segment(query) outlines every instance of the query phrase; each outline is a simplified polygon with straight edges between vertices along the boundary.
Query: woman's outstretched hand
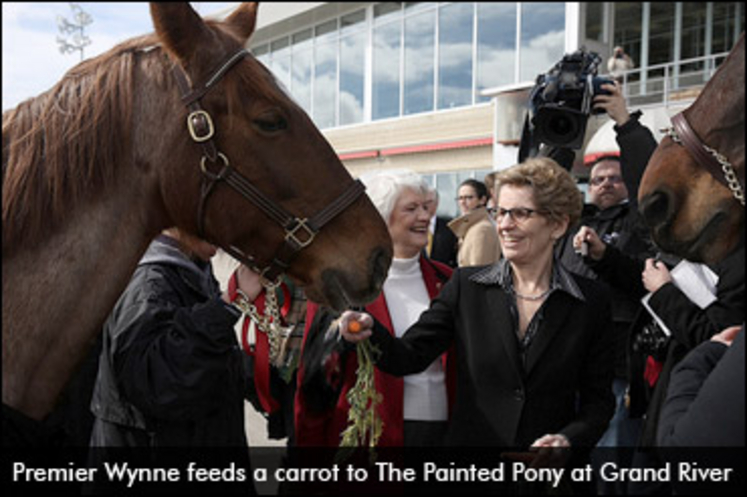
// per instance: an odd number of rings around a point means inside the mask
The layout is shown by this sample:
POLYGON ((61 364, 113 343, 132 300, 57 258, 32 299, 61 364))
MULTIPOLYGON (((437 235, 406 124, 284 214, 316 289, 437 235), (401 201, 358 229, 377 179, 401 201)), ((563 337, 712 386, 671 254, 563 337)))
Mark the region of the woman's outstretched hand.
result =
POLYGON ((345 311, 341 316, 339 320, 338 329, 344 339, 349 342, 356 343, 366 339, 370 337, 372 333, 373 323, 373 319, 369 314, 352 311, 345 311))

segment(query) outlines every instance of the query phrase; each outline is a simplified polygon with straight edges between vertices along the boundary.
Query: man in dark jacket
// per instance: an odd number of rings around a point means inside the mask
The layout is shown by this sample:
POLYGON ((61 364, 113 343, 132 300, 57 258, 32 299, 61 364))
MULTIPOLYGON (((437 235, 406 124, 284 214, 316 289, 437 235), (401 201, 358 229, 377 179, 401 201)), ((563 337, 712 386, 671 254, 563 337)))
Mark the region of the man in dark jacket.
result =
MULTIPOLYGON (((245 458, 240 464, 244 467, 245 483, 251 484, 244 427, 244 398, 253 398, 253 384, 249 376, 248 357, 241 352, 237 342, 234 326, 241 314, 231 303, 227 293, 222 296, 209 261, 216 250, 214 246, 177 230, 168 230, 154 240, 141 260, 129 284, 105 324, 98 377, 91 405, 95 420, 91 441, 93 463, 117 453, 99 448, 180 448, 181 453, 211 457, 205 447, 222 447, 212 453, 217 457, 225 456, 230 448, 238 448, 245 458), (188 447, 201 447, 201 451, 187 451, 188 447)), ((247 293, 254 294, 251 281, 243 277, 241 267, 237 274, 238 286, 247 293)))
POLYGON ((447 225, 452 220, 446 217, 437 215, 439 203, 439 194, 438 189, 434 188, 429 191, 428 198, 428 205, 429 211, 432 217, 429 227, 429 240, 426 249, 426 255, 431 259, 442 263, 452 268, 457 268, 458 239, 447 225))

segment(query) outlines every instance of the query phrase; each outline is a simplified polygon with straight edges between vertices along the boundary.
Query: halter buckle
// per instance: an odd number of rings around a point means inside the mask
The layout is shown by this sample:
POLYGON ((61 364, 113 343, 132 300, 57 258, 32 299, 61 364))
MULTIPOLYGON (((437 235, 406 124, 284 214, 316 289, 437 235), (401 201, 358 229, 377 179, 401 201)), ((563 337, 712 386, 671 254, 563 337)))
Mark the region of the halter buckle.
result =
POLYGON ((307 224, 309 218, 295 218, 295 225, 293 228, 286 230, 285 240, 297 245, 299 249, 303 249, 312 243, 317 233, 316 231, 307 224), (300 240, 297 235, 297 231, 304 229, 307 239, 305 240, 300 240))
POLYGON ((205 110, 197 110, 190 113, 187 117, 187 128, 192 138, 195 142, 200 143, 210 140, 214 135, 214 126, 210 116, 205 110), (199 133, 204 132, 204 135, 199 133), (200 128, 207 128, 206 130, 200 128))

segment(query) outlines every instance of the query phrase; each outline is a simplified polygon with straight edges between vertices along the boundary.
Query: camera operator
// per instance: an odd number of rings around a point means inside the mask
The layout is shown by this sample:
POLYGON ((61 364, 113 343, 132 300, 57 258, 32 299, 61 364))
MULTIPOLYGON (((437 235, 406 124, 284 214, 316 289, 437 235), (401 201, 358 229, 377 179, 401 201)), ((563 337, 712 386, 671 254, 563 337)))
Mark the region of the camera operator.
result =
POLYGON ((522 162, 528 158, 538 156, 550 157, 568 170, 572 168, 575 157, 575 151, 583 146, 589 115, 606 112, 604 108, 594 108, 594 103, 607 104, 594 99, 598 96, 610 95, 605 86, 615 81, 596 76, 601 59, 599 55, 581 48, 575 52, 567 54, 546 73, 538 75, 535 85, 529 94, 529 112, 526 117, 519 150, 518 162, 522 162))

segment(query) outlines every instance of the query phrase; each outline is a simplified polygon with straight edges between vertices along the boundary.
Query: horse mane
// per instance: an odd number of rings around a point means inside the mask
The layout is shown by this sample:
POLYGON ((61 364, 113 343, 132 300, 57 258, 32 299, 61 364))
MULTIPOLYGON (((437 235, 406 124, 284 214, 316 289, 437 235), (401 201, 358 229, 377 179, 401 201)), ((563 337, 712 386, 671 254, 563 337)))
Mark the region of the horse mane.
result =
POLYGON ((3 181, 2 194, 3 254, 25 242, 33 243, 58 225, 73 204, 104 190, 115 176, 116 167, 123 159, 131 144, 131 116, 136 52, 155 42, 155 38, 146 36, 126 41, 100 56, 84 61, 73 68, 52 88, 39 96, 29 99, 3 114, 3 181))
MULTIPOLYGON (((152 58, 141 65, 160 87, 175 86, 169 72, 171 66, 154 33, 123 42, 100 56, 84 61, 73 68, 52 88, 39 96, 29 99, 3 114, 3 177, 2 196, 3 254, 16 250, 22 245, 37 243, 59 226, 75 205, 101 194, 116 178, 118 165, 125 162, 132 150, 132 115, 136 65, 144 54, 152 58)), ((236 67, 238 79, 225 87, 230 116, 239 109, 248 89, 276 104, 284 101, 273 83, 276 79, 254 59, 252 67, 236 67)), ((217 23, 209 22, 210 27, 217 27, 217 23)))

